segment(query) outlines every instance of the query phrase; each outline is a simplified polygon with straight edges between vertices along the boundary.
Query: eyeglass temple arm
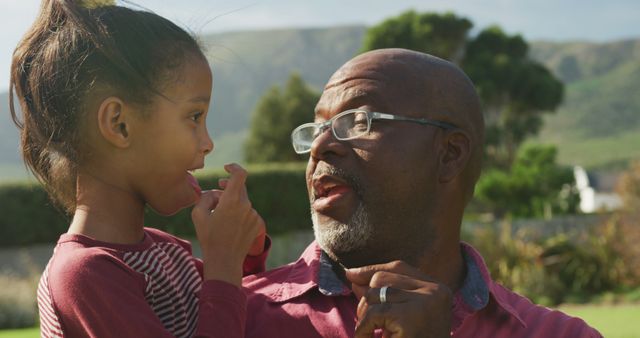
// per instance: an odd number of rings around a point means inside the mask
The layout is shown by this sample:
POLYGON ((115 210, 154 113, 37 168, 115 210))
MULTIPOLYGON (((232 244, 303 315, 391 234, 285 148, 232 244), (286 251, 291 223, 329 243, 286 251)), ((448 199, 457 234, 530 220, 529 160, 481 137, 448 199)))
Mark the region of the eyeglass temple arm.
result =
POLYGON ((416 122, 418 123, 431 125, 445 129, 453 129, 458 128, 451 124, 444 122, 434 120, 413 118, 382 113, 376 112, 372 112, 371 115, 372 118, 391 120, 406 121, 416 122))

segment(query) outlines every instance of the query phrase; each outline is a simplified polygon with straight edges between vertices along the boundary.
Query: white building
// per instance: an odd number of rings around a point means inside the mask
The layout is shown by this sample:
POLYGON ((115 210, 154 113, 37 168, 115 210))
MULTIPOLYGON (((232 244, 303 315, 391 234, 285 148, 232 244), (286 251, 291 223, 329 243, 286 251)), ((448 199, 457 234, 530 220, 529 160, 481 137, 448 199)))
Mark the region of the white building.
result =
POLYGON ((574 166, 574 174, 576 185, 580 195, 580 210, 585 213, 591 213, 605 211, 612 211, 620 208, 624 205, 619 195, 615 193, 615 187, 618 176, 613 174, 588 174, 585 169, 579 166, 574 166))

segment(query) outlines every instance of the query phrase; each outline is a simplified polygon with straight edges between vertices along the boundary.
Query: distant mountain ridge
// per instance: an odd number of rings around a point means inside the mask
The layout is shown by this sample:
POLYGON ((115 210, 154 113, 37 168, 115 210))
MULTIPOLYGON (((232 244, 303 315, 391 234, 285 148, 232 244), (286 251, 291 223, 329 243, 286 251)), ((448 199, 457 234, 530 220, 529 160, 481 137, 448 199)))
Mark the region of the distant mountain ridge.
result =
POLYGON ((630 160, 640 160, 640 38, 603 43, 587 43, 581 42, 561 43, 537 42, 532 44, 531 57, 543 63, 565 83, 565 100, 556 113, 545 118, 545 126, 539 138, 540 141, 558 144, 561 162, 572 164, 580 164, 591 168, 612 169, 623 169, 630 160))
MULTIPOLYGON (((588 167, 606 167, 612 165, 622 165, 632 159, 640 159, 640 55, 640 39, 603 43, 567 42, 530 42, 530 53, 533 58, 547 65, 566 85, 565 101, 558 111, 548 117, 543 131, 536 141, 557 144, 560 150, 560 159, 562 163, 582 164, 588 167)), ((242 160, 241 146, 253 110, 260 97, 272 85, 282 85, 291 72, 297 71, 312 87, 319 91, 336 68, 359 52, 366 29, 363 25, 315 29, 287 29, 264 31, 232 32, 207 35, 201 38, 214 72, 214 90, 208 126, 217 147, 207 165, 218 165, 224 162, 242 160)), ((0 179, 24 175, 24 168, 17 153, 17 131, 10 118, 7 92, 0 95, 0 179)))

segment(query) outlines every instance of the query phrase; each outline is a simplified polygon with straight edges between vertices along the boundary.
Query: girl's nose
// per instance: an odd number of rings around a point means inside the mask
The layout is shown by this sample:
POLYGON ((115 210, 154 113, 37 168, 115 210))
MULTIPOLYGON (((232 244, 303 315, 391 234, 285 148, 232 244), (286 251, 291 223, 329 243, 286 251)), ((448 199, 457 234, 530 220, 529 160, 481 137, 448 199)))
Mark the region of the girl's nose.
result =
POLYGON ((212 152, 214 147, 214 144, 205 126, 204 131, 204 136, 201 144, 201 148, 204 154, 206 155, 212 152))

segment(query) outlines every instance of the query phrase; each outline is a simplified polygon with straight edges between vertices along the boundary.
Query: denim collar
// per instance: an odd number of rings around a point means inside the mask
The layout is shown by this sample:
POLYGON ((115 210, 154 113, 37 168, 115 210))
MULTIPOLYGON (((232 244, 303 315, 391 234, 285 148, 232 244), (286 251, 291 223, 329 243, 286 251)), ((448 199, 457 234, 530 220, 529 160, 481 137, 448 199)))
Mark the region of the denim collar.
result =
MULTIPOLYGON (((464 246, 461 246, 464 260, 466 267, 466 276, 461 289, 455 294, 459 294, 466 305, 473 311, 477 311, 483 308, 488 304, 489 298, 489 288, 476 262, 466 251, 464 246)), ((350 285, 344 276, 343 268, 329 257, 323 250, 319 259, 320 263, 317 276, 317 282, 319 291, 323 294, 329 296, 341 296, 351 293, 350 285)))

